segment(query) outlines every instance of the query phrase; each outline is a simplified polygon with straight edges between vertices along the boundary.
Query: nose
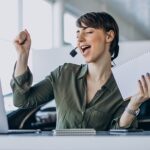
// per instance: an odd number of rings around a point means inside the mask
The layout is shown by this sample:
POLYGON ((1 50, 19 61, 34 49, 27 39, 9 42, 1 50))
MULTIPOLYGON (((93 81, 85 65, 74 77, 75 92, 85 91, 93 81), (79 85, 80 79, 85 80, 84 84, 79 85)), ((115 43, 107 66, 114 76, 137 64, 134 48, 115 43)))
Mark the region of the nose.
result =
POLYGON ((80 33, 79 35, 78 33, 77 42, 81 42, 85 41, 85 38, 83 33, 80 33))

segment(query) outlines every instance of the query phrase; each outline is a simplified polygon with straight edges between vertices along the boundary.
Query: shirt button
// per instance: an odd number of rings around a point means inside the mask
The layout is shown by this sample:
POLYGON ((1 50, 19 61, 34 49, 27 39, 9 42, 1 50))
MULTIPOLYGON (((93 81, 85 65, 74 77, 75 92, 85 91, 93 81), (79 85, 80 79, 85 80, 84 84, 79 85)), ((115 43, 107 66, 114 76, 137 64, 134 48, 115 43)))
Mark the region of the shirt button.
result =
POLYGON ((82 110, 82 115, 84 115, 84 112, 82 110))

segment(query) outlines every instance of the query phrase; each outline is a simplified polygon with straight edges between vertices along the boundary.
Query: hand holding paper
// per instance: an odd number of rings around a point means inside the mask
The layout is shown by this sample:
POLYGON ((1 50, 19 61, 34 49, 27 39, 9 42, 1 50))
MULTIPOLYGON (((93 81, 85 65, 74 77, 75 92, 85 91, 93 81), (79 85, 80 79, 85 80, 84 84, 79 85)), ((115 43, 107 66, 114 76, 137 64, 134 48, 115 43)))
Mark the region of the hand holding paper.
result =
POLYGON ((148 73, 144 76, 145 75, 142 75, 140 81, 139 79, 138 84, 139 88, 138 93, 131 97, 131 102, 129 102, 133 104, 131 105, 139 105, 139 106, 144 102, 150 98, 150 73, 148 73))
MULTIPOLYGON (((146 83, 149 84, 149 80, 145 77, 144 79, 140 77, 143 75, 146 76, 147 73, 150 72, 150 50, 142 55, 131 60, 121 65, 119 65, 113 68, 112 69, 113 74, 116 81, 119 89, 124 100, 134 95, 136 95, 139 90, 139 88, 141 88, 141 84, 143 85, 147 84, 144 82, 148 82, 146 83), (139 85, 138 87, 138 81, 141 80, 141 83, 139 83, 140 87, 139 85)), ((144 91, 146 87, 143 87, 143 89, 144 91)), ((145 85, 147 86, 149 85, 145 85)), ((149 88, 148 90, 150 90, 149 88)))

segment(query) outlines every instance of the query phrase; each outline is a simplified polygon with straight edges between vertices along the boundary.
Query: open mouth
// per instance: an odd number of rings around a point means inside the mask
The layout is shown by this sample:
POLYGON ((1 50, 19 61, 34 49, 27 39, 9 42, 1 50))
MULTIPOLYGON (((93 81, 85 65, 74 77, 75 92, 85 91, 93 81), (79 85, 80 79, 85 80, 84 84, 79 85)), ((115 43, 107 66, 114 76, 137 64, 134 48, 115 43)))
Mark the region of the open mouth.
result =
POLYGON ((83 53, 84 55, 90 47, 91 49, 91 46, 89 45, 84 45, 80 47, 82 48, 81 49, 83 53))

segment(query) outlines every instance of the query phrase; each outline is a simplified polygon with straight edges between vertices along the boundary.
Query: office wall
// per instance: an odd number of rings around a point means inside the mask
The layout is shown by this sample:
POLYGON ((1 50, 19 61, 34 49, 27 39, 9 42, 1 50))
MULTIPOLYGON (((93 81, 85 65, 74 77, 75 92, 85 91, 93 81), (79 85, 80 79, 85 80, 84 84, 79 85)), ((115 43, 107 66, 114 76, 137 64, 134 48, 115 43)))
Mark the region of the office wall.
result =
MULTIPOLYGON (((53 70, 60 65, 64 64, 65 62, 69 62, 78 64, 82 64, 85 63, 80 53, 77 54, 74 58, 70 56, 70 50, 73 49, 71 46, 67 46, 65 47, 46 50, 32 50, 32 70, 34 77, 34 82, 36 82, 42 79, 47 75, 53 70)), ((117 65, 123 63, 132 58, 136 56, 140 55, 144 52, 149 50, 150 52, 150 41, 135 41, 133 42, 123 42, 119 44, 120 48, 120 50, 118 58, 114 61, 116 64, 117 65)))
POLYGON ((70 46, 66 46, 61 48, 56 48, 44 50, 32 50, 32 70, 34 77, 34 82, 36 82, 42 79, 47 75, 53 70, 58 67, 58 66, 63 64, 67 62, 79 64, 83 64, 84 62, 84 60, 79 52, 78 53, 75 57, 73 57, 68 53, 74 48, 70 46))
POLYGON ((120 49, 118 57, 113 61, 117 64, 115 65, 120 64, 121 64, 137 56, 138 56, 147 51, 150 51, 150 41, 134 41, 130 42, 121 42, 119 45, 120 49))
POLYGON ((95 11, 103 11, 107 12, 113 16, 117 22, 119 26, 120 38, 120 39, 125 41, 125 40, 129 41, 134 40, 144 40, 148 39, 148 36, 141 30, 143 29, 138 27, 138 23, 136 24, 132 22, 135 18, 134 19, 128 16, 124 17, 123 16, 121 13, 126 14, 123 6, 122 8, 122 13, 117 10, 115 5, 117 4, 116 2, 101 0, 93 0, 95 1, 87 0, 65 0, 65 8, 74 14, 78 16, 79 16, 87 12, 95 11), (88 4, 85 8, 85 3, 88 4), (132 21, 129 20, 131 19, 132 21))

